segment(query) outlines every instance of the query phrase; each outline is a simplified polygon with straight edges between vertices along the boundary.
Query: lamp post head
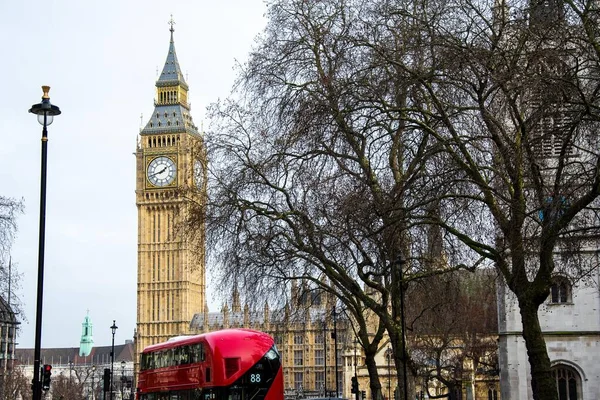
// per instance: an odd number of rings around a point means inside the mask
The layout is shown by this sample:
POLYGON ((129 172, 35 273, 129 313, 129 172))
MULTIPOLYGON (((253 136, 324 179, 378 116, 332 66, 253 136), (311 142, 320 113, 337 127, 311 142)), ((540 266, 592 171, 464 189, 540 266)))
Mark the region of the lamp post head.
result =
POLYGON ((117 321, 113 320, 113 324, 110 328, 112 331, 113 336, 116 332, 116 330, 119 328, 116 326, 116 322, 117 321))
POLYGON ((50 86, 42 86, 43 94, 41 103, 32 105, 29 112, 37 115, 39 123, 44 126, 50 125, 53 121, 53 117, 61 114, 59 107, 51 104, 49 94, 50 86))

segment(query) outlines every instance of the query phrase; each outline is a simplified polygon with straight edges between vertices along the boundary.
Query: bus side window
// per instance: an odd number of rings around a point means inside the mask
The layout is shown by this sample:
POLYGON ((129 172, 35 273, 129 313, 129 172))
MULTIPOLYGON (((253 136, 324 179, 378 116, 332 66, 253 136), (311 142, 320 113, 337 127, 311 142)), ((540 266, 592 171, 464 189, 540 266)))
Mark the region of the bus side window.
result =
POLYGON ((188 350, 189 362, 192 363, 198 362, 195 352, 195 345, 190 345, 188 350))
POLYGON ((189 346, 182 346, 180 349, 180 362, 182 365, 185 364, 189 364, 189 346))
POLYGON ((173 350, 173 365, 180 365, 181 361, 181 348, 179 347, 174 349, 173 350))
POLYGON ((203 347, 201 343, 199 343, 191 346, 194 360, 193 362, 199 362, 204 361, 203 347))
POLYGON ((165 353, 165 358, 166 366, 172 366, 177 364, 175 364, 174 353, 174 349, 168 349, 165 353))
POLYGON ((157 366, 158 368, 162 368, 166 366, 166 360, 165 353, 166 352, 162 351, 158 353, 159 355, 159 361, 157 366))

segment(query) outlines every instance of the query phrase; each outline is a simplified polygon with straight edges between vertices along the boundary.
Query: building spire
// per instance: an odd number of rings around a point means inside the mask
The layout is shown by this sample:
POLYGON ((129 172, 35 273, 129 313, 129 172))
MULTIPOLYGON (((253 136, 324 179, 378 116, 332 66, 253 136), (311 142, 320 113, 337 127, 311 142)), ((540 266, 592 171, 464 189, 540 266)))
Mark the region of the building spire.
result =
POLYGON ((170 38, 169 49, 164 66, 156 82, 156 88, 155 109, 146 125, 140 132, 141 135, 161 133, 169 133, 184 132, 199 136, 198 128, 194 125, 190 112, 190 105, 188 101, 188 86, 185 80, 178 61, 175 49, 173 36, 175 23, 171 15, 169 23, 170 38))
POLYGON ((169 30, 170 32, 170 42, 168 54, 162 71, 158 79, 157 84, 165 85, 168 84, 182 84, 187 90, 187 85, 185 81, 184 76, 179 65, 175 49, 174 40, 174 28, 175 22, 171 14, 171 18, 168 23, 170 26, 169 30))
POLYGON ((170 25, 170 29, 169 29, 171 33, 171 41, 173 41, 173 37, 174 29, 175 22, 173 18, 173 16, 171 13, 171 17, 168 23, 170 25))

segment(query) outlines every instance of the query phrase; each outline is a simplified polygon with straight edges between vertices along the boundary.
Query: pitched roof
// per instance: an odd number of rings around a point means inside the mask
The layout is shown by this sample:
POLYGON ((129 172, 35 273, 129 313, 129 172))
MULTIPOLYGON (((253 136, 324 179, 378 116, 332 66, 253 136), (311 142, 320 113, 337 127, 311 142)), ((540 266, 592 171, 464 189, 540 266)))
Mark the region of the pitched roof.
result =
POLYGON ((170 29, 171 34, 168 54, 163 69, 159 78, 157 82, 157 86, 166 86, 177 85, 179 84, 183 86, 187 89, 187 83, 186 83, 180 68, 176 54, 173 36, 174 29, 172 26, 170 29))
MULTIPOLYGON (((61 348, 51 348, 41 349, 41 362, 53 365, 65 365, 72 361, 74 365, 102 364, 106 364, 110 362, 110 358, 111 346, 98 346, 92 348, 90 355, 85 357, 79 357, 79 347, 61 348)), ((127 343, 114 346, 114 363, 124 361, 129 362, 133 362, 134 350, 133 342, 129 341, 127 343)), ((34 349, 21 349, 17 348, 15 351, 16 364, 29 365, 34 363, 34 349)))

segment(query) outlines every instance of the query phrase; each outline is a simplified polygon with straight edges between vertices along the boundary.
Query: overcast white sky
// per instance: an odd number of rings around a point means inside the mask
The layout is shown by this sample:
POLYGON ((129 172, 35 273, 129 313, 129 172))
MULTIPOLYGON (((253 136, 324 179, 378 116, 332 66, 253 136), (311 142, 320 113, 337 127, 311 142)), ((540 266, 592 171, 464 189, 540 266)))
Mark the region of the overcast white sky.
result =
POLYGON ((180 66, 187 74, 194 121, 200 127, 208 104, 228 95, 235 76, 233 69, 236 60, 245 61, 257 35, 264 29, 266 8, 262 0, 176 0, 166 1, 144 0, 46 0, 20 1, 0 0, 0 47, 2 54, 0 58, 0 195, 25 199, 26 211, 18 220, 19 232, 12 250, 13 262, 24 276, 18 294, 24 303, 25 317, 19 339, 19 347, 34 347, 38 246, 41 127, 28 109, 41 101, 41 85, 51 85, 51 102, 62 110, 49 129, 45 270, 42 347, 79 347, 82 322, 88 309, 93 323, 95 345, 110 345, 112 320, 119 326, 114 343, 132 339, 136 321, 137 223, 135 200, 135 144, 143 113, 145 123, 152 112, 157 68, 161 70, 168 52, 170 14, 175 21, 175 44, 180 66))

